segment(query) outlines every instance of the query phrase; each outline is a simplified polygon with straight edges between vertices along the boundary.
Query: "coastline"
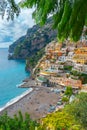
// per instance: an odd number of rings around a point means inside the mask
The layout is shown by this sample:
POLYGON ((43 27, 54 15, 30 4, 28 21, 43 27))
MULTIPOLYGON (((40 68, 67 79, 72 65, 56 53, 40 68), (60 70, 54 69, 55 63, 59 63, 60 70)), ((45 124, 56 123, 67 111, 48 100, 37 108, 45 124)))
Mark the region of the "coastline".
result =
POLYGON ((4 107, 5 108, 0 110, 0 115, 4 114, 5 110, 7 112, 8 116, 12 117, 16 114, 18 114, 18 111, 21 111, 24 116, 26 112, 30 114, 30 116, 33 120, 37 120, 41 118, 46 116, 49 112, 50 107, 52 106, 56 106, 57 103, 61 97, 62 96, 58 93, 54 93, 56 92, 51 91, 51 88, 49 88, 42 86, 36 86, 36 88, 31 88, 31 91, 29 90, 17 100, 16 101, 9 104, 9 103, 4 107))
MULTIPOLYGON (((29 89, 20 95, 13 99, 8 102, 4 107, 0 108, 0 115, 4 114, 5 110, 7 112, 8 116, 12 117, 16 114, 18 114, 18 111, 21 111, 24 116, 26 112, 29 113, 31 118, 35 120, 37 120, 41 118, 46 116, 49 112, 51 106, 55 106, 54 107, 58 104, 57 103, 61 97, 61 94, 60 93, 56 93, 50 90, 55 88, 51 87, 50 89, 49 87, 41 86, 37 86, 34 79, 31 78, 31 76, 28 78, 24 79, 22 83, 16 86, 16 87, 23 88, 29 88, 29 89)), ((59 88, 62 86, 57 87, 59 88)))
POLYGON ((0 110, 4 109, 3 108, 8 106, 10 101, 11 103, 15 101, 14 100, 16 100, 16 98, 16 96, 19 100, 19 96, 25 92, 27 90, 29 89, 19 89, 18 86, 25 83, 22 81, 26 78, 29 78, 30 74, 31 73, 26 72, 25 69, 25 61, 23 60, 13 60, 9 61, 7 57, 8 55, 8 48, 4 48, 2 49, 1 47, 0 52, 0 110), (15 98, 15 99, 12 99, 14 98, 15 98))
POLYGON ((5 109, 12 105, 16 103, 27 95, 33 91, 33 88, 29 88, 31 89, 27 90, 20 95, 15 97, 15 98, 12 99, 8 102, 2 107, 0 107, 0 112, 4 111, 5 109))
MULTIPOLYGON (((57 93, 51 90, 56 89, 53 87, 49 87, 41 86, 37 86, 34 79, 31 78, 31 76, 28 78, 24 79, 22 83, 16 86, 16 87, 23 88, 28 88, 30 89, 24 92, 24 93, 9 101, 4 107, 0 108, 0 115, 1 115, 6 111, 8 115, 8 116, 13 117, 16 113, 17 115, 18 111, 21 111, 23 115, 27 112, 28 113, 29 113, 31 118, 35 120, 37 120, 41 118, 46 116, 49 112, 50 114, 50 109, 51 107, 56 108, 57 104, 57 103, 61 98, 61 93, 57 93)), ((34 73, 35 70, 40 63, 41 61, 44 57, 44 55, 38 62, 38 63, 32 71, 34 73)), ((60 89, 61 88, 60 84, 57 89, 60 89)))

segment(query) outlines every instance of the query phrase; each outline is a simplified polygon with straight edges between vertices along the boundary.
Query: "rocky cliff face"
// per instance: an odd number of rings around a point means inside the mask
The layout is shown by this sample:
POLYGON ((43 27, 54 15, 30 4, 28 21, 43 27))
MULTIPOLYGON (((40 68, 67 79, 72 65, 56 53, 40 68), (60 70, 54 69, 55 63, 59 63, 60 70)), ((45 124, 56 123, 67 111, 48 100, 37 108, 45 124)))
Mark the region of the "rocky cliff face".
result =
POLYGON ((34 25, 32 28, 28 29, 27 34, 24 36, 20 38, 15 42, 11 45, 10 45, 9 49, 9 53, 12 53, 12 55, 9 55, 9 60, 10 58, 17 59, 24 59, 31 56, 33 54, 34 54, 41 49, 46 46, 46 44, 55 39, 56 39, 57 35, 57 31, 52 29, 52 23, 53 25, 52 18, 49 18, 44 26, 34 25))

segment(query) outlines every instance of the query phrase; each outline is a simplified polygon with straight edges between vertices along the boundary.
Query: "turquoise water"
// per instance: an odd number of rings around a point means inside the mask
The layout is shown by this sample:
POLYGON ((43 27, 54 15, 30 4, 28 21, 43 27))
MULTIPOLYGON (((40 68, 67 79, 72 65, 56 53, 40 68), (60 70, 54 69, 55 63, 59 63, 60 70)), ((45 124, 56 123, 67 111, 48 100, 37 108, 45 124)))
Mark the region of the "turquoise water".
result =
POLYGON ((4 106, 4 105, 12 99, 19 95, 23 93, 26 89, 20 88, 17 87, 18 84, 22 83, 22 80, 29 76, 30 74, 25 71, 25 61, 21 60, 8 60, 8 49, 1 49, 0 47, 0 107, 4 106))

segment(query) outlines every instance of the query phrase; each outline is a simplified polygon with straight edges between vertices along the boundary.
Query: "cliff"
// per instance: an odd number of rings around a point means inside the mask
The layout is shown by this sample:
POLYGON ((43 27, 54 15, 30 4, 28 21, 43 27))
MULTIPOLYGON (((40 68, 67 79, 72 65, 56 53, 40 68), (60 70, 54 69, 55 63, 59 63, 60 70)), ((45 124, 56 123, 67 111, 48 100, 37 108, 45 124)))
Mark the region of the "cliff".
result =
POLYGON ((56 39, 57 35, 57 31, 52 29, 52 25, 53 23, 52 18, 49 18, 44 26, 35 25, 31 28, 28 29, 26 34, 27 35, 23 36, 16 41, 11 45, 9 47, 9 57, 7 58, 12 59, 25 59, 32 56, 34 54, 41 49, 46 46, 46 44, 55 39, 56 39))

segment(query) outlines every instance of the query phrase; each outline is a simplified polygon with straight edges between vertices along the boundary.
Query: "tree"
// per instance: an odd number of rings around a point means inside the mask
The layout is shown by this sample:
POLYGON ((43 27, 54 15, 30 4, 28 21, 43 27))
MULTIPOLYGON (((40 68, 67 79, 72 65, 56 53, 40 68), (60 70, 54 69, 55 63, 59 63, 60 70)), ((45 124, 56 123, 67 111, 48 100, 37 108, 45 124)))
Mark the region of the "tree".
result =
POLYGON ((26 7, 30 8, 35 7, 35 11, 33 13, 33 18, 35 18, 36 22, 38 22, 42 24, 43 24, 47 21, 46 20, 50 14, 52 14, 54 21, 54 28, 57 28, 58 30, 58 39, 63 41, 63 40, 68 38, 69 36, 72 40, 77 41, 79 39, 82 33, 84 25, 86 25, 87 23, 87 0, 49 0, 51 1, 47 0, 23 0, 25 1, 21 3, 22 7, 26 7))
POLYGON ((41 129, 42 130, 43 127, 43 130, 47 130, 45 129, 52 130, 80 130, 81 129, 82 130, 82 128, 80 124, 78 124, 78 123, 73 116, 68 113, 67 112, 63 110, 64 111, 58 111, 51 114, 47 115, 48 116, 42 119, 42 123, 41 127, 40 125, 41 129))
POLYGON ((25 114, 25 118, 23 118, 23 116, 21 112, 19 110, 18 116, 16 115, 14 115, 14 118, 9 117, 6 112, 5 114, 0 116, 0 130, 36 130, 34 129, 40 125, 35 121, 34 122, 31 118, 30 120, 30 116, 26 113, 25 114))
POLYGON ((77 97, 77 99, 66 107, 66 112, 70 113, 69 114, 74 116, 75 118, 81 125, 85 130, 87 129, 87 93, 80 93, 77 97))
POLYGON ((70 97, 73 93, 72 87, 68 86, 67 87, 65 93, 66 96, 70 97))
POLYGON ((0 14, 2 17, 3 18, 6 13, 7 20, 12 19, 13 20, 15 15, 18 16, 20 11, 20 9, 18 5, 16 4, 14 0, 1 0, 0 3, 0 14))
MULTIPOLYGON (((57 29, 58 29, 58 38, 61 42, 62 41, 68 38, 72 38, 70 39, 76 41, 81 37, 84 25, 87 25, 87 0, 24 0, 18 4, 22 7, 25 7, 30 8, 35 7, 35 11, 33 13, 33 17, 36 21, 37 22, 42 24, 43 25, 46 21, 49 15, 51 14, 53 17, 54 23, 53 27, 57 29)), ((14 0, 1 0, 4 2, 2 3, 1 1, 0 9, 3 13, 1 14, 4 14, 6 7, 10 7, 9 8, 7 12, 8 12, 8 20, 9 18, 13 19, 14 18, 14 14, 18 15, 19 13, 19 8, 17 4, 15 4, 14 0)))

